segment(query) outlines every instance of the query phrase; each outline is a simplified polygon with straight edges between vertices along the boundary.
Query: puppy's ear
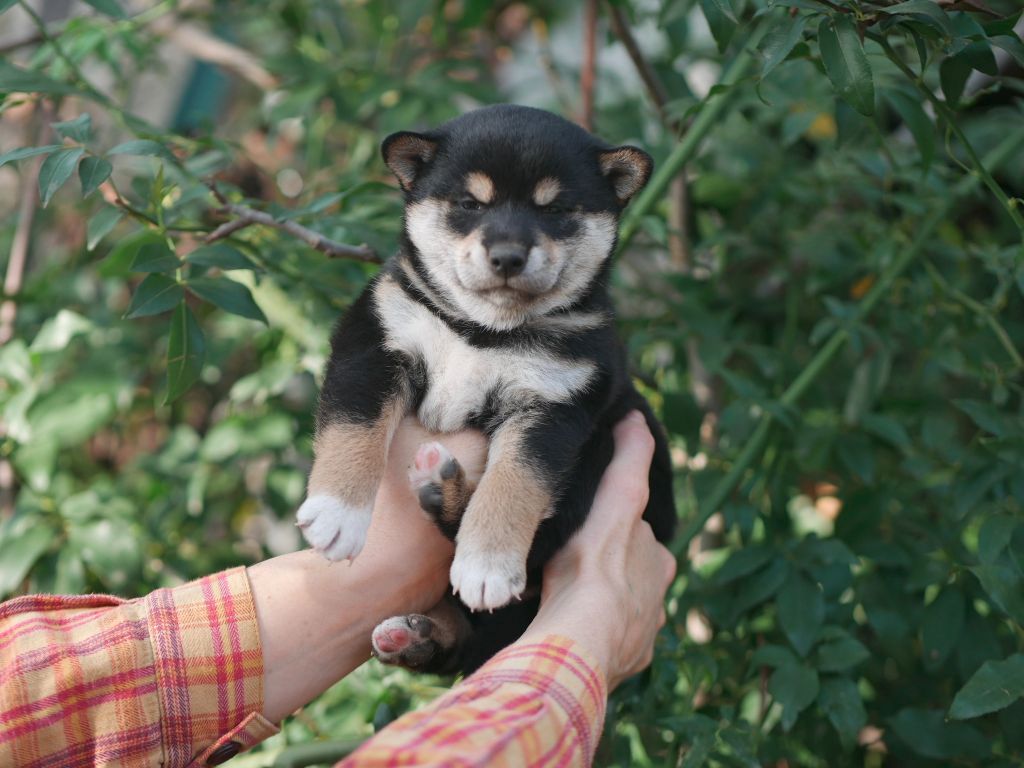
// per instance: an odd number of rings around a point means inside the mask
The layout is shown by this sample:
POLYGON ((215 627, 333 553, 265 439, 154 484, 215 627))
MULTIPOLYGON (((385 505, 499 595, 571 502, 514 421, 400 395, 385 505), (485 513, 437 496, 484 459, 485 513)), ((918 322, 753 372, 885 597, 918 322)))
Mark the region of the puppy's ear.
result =
POLYGON ((624 146, 602 151, 599 155, 599 165, 602 173, 612 184, 620 204, 624 206, 646 185, 653 168, 653 160, 646 152, 631 146, 624 146))
POLYGON ((434 156, 438 145, 436 141, 418 133, 403 131, 389 135, 380 146, 384 161, 397 178, 403 190, 409 192, 422 169, 434 156))

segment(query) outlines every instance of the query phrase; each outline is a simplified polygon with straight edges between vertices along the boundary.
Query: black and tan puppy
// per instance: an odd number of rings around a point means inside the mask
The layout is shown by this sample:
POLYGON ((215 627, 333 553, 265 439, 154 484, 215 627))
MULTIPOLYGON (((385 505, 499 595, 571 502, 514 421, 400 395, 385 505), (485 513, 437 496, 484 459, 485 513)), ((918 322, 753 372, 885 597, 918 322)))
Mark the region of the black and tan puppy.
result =
POLYGON ((410 478, 423 506, 457 546, 449 577, 464 606, 450 600, 425 616, 394 617, 374 631, 374 649, 382 660, 428 671, 470 671, 521 634, 535 612, 540 568, 583 522, 612 451, 611 427, 631 408, 642 409, 657 440, 646 518, 662 542, 672 535, 675 519, 668 454, 662 431, 631 382, 622 345, 616 335, 607 285, 619 214, 648 179, 652 165, 649 155, 631 146, 613 148, 566 120, 537 109, 504 105, 473 111, 428 133, 399 132, 385 139, 381 152, 406 193, 405 223, 400 252, 383 269, 338 324, 320 400, 314 464, 298 521, 311 545, 333 560, 355 557, 362 547, 391 439, 402 417, 414 413, 426 428, 441 433, 476 427, 489 437, 488 462, 481 478, 468 478, 440 443, 421 445, 410 478))

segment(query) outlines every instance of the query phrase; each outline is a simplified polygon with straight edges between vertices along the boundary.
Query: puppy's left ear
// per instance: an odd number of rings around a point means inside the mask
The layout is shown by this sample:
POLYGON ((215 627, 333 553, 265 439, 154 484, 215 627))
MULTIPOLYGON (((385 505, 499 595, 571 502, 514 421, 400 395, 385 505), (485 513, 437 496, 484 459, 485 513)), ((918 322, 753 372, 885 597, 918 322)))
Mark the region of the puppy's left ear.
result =
POLYGON ((623 146, 599 152, 599 165, 602 173, 612 184, 620 204, 624 206, 646 185, 653 168, 653 159, 645 152, 633 146, 623 146))
POLYGON ((438 142, 422 134, 407 131, 403 131, 389 135, 380 146, 384 161, 397 178, 403 190, 410 191, 417 177, 436 154, 438 142))

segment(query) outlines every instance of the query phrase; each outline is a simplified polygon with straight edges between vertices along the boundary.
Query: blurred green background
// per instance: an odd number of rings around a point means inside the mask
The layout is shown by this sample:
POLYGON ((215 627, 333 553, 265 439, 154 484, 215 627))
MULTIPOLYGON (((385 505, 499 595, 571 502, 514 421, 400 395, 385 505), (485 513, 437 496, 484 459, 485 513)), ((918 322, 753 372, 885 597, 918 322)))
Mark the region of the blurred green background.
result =
MULTIPOLYGON (((683 531, 677 544, 682 564, 653 666, 614 694, 597 764, 613 766, 1024 765, 1024 247, 1024 48, 1017 0, 623 0, 597 3, 357 0, 0 2, 0 252, 7 255, 0 338, 0 598, 35 591, 106 591, 131 596, 300 547, 292 521, 310 463, 312 417, 331 324, 377 269, 375 263, 312 249, 302 236, 392 253, 400 224, 400 195, 378 157, 378 142, 393 130, 426 128, 475 106, 509 101, 544 107, 583 122, 612 143, 636 143, 652 152, 660 170, 625 220, 614 286, 636 376, 671 435, 683 531)), ((286 722, 282 734, 232 764, 254 766, 322 763, 448 684, 368 665, 286 722)))

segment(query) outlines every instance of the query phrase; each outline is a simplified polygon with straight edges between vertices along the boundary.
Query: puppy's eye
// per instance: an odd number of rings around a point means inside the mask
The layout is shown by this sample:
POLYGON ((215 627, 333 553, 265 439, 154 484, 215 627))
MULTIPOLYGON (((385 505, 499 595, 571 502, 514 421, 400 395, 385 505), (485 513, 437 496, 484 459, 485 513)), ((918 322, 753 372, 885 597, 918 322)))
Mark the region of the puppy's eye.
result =
POLYGON ((555 203, 540 207, 541 212, 545 214, 554 215, 566 213, 571 210, 566 206, 555 203))
POLYGON ((463 210, 472 211, 479 211, 484 207, 481 203, 474 199, 470 198, 467 198, 459 201, 459 205, 463 210))

